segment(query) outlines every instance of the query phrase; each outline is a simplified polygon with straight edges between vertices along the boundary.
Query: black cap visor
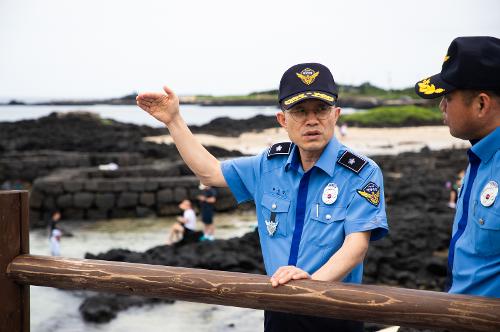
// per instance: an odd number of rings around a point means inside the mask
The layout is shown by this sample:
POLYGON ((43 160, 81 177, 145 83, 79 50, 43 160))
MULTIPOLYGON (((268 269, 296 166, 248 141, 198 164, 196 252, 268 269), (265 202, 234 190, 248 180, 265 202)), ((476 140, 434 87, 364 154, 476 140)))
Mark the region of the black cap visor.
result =
POLYGON ((307 91, 303 92, 289 96, 285 98, 281 101, 281 105, 284 110, 289 109, 295 105, 299 103, 308 99, 317 99, 323 101, 329 105, 334 106, 337 98, 337 96, 327 93, 320 91, 307 91))
POLYGON ((440 73, 435 75, 420 81, 415 84, 415 92, 421 97, 425 99, 432 99, 440 97, 446 94, 451 92, 457 88, 445 82, 442 78, 440 73))

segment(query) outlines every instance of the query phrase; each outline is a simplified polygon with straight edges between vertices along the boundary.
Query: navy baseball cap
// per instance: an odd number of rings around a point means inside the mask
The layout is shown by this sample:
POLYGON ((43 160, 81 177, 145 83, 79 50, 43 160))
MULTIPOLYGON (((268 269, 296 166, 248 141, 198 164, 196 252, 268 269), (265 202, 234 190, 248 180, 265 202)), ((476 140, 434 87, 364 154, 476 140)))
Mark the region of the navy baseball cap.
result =
POLYGON ((308 99, 319 99, 333 106, 337 100, 338 94, 338 88, 329 69, 324 65, 317 63, 305 63, 295 65, 288 69, 283 75, 280 82, 279 91, 279 103, 283 109, 289 109, 298 103, 308 99))
POLYGON ((417 82, 415 86, 416 93, 421 97, 427 99, 431 99, 439 97, 458 89, 483 90, 496 90, 500 89, 500 39, 487 36, 479 36, 477 37, 459 37, 453 40, 444 59, 441 72, 435 75, 417 82))

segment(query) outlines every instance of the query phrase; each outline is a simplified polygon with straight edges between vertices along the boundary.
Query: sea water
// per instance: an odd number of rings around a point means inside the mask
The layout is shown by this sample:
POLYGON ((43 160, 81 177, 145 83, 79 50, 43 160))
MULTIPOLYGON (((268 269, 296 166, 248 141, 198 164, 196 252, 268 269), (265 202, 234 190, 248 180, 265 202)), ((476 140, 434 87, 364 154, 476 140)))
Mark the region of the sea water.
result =
MULTIPOLYGON (((260 331, 263 326, 263 311, 241 308, 177 301, 173 304, 158 304, 133 307, 118 313, 117 318, 108 323, 99 324, 85 322, 78 309, 85 298, 85 293, 81 291, 70 291, 46 287, 30 286, 30 310, 31 330, 39 332, 63 332, 76 331, 105 332, 118 331, 122 332, 185 331, 260 331)), ((60 226, 66 234, 61 240, 61 256, 73 258, 83 258, 86 252, 97 254, 115 248, 121 248, 136 251, 143 251, 156 246, 165 244, 169 228, 175 221, 175 217, 159 218, 107 220, 94 222, 61 222, 60 226)), ((215 216, 216 228, 216 237, 223 239, 243 235, 254 230, 256 225, 256 218, 253 210, 248 212, 220 213, 215 216)), ((32 229, 30 233, 30 253, 36 255, 50 255, 47 229, 32 229)), ((199 221, 198 229, 202 227, 199 221)))
MULTIPOLYGON (((43 106, 21 105, 0 105, 0 122, 10 122, 31 119, 36 119, 48 115, 53 112, 67 112, 84 111, 98 114, 101 118, 110 119, 125 123, 130 123, 140 125, 146 125, 154 127, 163 127, 164 125, 135 105, 102 105, 80 106, 43 106)), ((210 106, 188 105, 181 105, 180 108, 182 115, 188 125, 202 125, 207 123, 216 118, 223 117, 229 117, 233 119, 247 119, 259 115, 274 116, 280 109, 270 106, 210 106)), ((342 109, 342 114, 350 114, 358 110, 351 108, 342 109)))

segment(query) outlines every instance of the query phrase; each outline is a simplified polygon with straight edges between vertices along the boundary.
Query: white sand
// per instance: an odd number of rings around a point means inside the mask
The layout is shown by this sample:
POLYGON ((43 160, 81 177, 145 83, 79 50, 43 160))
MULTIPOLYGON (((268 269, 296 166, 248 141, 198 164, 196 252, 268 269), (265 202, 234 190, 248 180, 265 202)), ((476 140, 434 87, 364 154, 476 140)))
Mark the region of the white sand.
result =
MULTIPOLYGON (((340 139, 342 143, 360 153, 367 155, 394 154, 409 151, 417 151, 426 146, 433 150, 449 148, 467 148, 471 146, 469 142, 452 137, 447 126, 423 126, 421 127, 385 128, 349 128, 346 136, 340 139)), ((265 130, 259 133, 254 132, 244 133, 238 137, 221 137, 205 134, 197 134, 195 135, 202 144, 206 146, 211 145, 220 147, 229 150, 238 150, 245 154, 257 154, 271 144, 284 141, 289 141, 286 131, 281 128, 274 128, 265 130)), ((158 143, 172 143, 172 138, 168 135, 149 137, 146 140, 158 143)), ((336 133, 337 137, 339 132, 337 127, 336 133)))

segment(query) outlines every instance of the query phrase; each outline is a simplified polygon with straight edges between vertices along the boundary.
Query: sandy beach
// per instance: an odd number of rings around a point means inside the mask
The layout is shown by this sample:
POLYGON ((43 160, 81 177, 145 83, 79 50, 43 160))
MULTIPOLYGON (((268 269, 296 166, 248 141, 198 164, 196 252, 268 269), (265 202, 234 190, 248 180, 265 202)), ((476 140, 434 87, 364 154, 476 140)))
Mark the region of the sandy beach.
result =
MULTIPOLYGON (((346 136, 340 138, 341 142, 354 150, 366 155, 374 155, 397 154, 401 152, 418 151, 426 146, 432 150, 436 150, 450 148, 467 148, 471 146, 469 142, 452 137, 447 126, 423 126, 421 127, 385 128, 361 128, 353 127, 348 129, 346 136)), ((222 137, 205 134, 194 134, 202 144, 216 146, 229 150, 237 150, 245 154, 254 154, 258 153, 273 143, 289 140, 286 131, 282 128, 273 128, 258 132, 250 132, 241 134, 239 137, 222 137)), ((168 134, 163 136, 147 137, 146 140, 158 143, 163 143, 167 144, 172 143, 172 139, 168 134)), ((334 131, 339 138, 339 130, 334 131)))

